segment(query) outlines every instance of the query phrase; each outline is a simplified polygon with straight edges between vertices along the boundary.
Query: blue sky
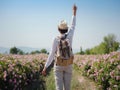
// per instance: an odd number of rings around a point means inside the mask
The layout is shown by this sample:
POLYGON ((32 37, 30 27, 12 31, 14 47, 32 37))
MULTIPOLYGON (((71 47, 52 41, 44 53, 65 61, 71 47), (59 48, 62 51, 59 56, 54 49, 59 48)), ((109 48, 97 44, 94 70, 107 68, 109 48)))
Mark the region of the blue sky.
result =
POLYGON ((74 35, 73 48, 79 50, 80 46, 84 49, 93 47, 99 44, 103 39, 103 37, 111 33, 115 34, 117 37, 117 39, 120 43, 120 0, 0 0, 0 47, 24 46, 36 48, 51 48, 53 38, 59 34, 58 29, 57 31, 57 26, 60 20, 64 19, 68 22, 69 26, 70 24, 72 13, 72 7, 74 3, 77 5, 78 9, 77 13, 77 17, 76 30, 74 35))

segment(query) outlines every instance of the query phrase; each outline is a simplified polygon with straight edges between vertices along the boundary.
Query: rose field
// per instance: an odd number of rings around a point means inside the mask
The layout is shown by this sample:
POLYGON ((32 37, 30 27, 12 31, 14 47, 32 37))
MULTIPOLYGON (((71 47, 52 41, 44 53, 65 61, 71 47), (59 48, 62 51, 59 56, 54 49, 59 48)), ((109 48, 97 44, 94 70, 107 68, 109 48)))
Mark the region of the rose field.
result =
MULTIPOLYGON (((47 55, 43 54, 27 55, 10 55, 12 54, 6 55, 0 54, 0 90, 45 90, 46 88, 46 80, 44 76, 42 75, 41 74, 42 68, 43 70, 44 63, 47 58, 47 55)), ((113 53, 102 55, 75 55, 74 63, 77 65, 78 69, 75 70, 80 71, 80 74, 77 75, 83 76, 88 78, 85 79, 90 79, 94 81, 96 83, 100 90, 120 90, 120 53, 118 52, 111 52, 113 53)), ((81 90, 81 89, 73 89, 76 90, 81 90)), ((73 76, 74 78, 74 74, 73 72, 73 76)), ((86 90, 87 89, 83 89, 82 90, 86 90)), ((50 88, 49 90, 51 90, 50 88)))
POLYGON ((46 59, 46 55, 40 54, 42 55, 0 55, 0 90, 45 90, 45 82, 41 74, 41 72, 43 68, 43 63, 41 62, 46 59))
POLYGON ((83 76, 87 76, 89 78, 93 80, 97 83, 99 88, 103 90, 120 90, 120 52, 112 52, 112 53, 104 55, 78 55, 75 56, 75 60, 74 61, 80 69, 82 73, 83 76))

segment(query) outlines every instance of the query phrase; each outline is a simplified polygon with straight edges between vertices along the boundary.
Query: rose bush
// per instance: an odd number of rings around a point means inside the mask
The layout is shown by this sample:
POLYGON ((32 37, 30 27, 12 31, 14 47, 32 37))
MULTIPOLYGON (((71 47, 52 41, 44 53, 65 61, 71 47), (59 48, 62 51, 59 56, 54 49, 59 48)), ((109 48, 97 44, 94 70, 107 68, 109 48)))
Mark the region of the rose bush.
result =
POLYGON ((83 71, 82 72, 83 75, 88 77, 96 82, 97 82, 97 83, 100 87, 103 90, 119 90, 120 88, 120 53, 118 52, 112 52, 112 53, 104 55, 76 55, 75 58, 74 62, 81 68, 79 69, 83 71))
POLYGON ((45 82, 43 76, 42 77, 41 72, 43 68, 44 63, 43 63, 47 56, 45 55, 0 55, 0 90, 25 90, 23 89, 28 90, 44 90, 45 88, 45 82))

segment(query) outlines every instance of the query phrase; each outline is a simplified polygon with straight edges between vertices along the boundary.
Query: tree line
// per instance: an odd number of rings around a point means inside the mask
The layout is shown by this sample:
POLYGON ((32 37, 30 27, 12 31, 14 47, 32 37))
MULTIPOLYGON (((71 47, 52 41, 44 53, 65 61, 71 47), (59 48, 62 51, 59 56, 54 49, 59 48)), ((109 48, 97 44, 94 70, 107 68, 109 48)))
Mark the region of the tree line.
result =
MULTIPOLYGON (((99 45, 95 46, 94 47, 89 49, 89 48, 83 51, 82 48, 83 47, 80 47, 80 51, 75 54, 83 54, 81 55, 85 54, 89 55, 90 54, 107 54, 111 52, 116 51, 119 49, 120 49, 120 41, 119 43, 116 39, 116 36, 113 34, 109 34, 103 38, 103 40, 99 45)), ((44 49, 39 50, 36 50, 29 53, 26 53, 20 49, 14 46, 15 47, 10 48, 10 54, 18 54, 22 55, 27 54, 37 54, 42 53, 49 54, 47 50, 43 48, 44 49)))
POLYGON ((30 54, 38 54, 43 53, 48 54, 47 50, 43 48, 44 49, 39 50, 36 50, 29 53, 26 53, 22 50, 14 46, 15 47, 10 48, 10 54, 17 54, 21 55, 30 54))
POLYGON ((83 51, 82 48, 83 47, 80 47, 80 51, 76 54, 83 54, 81 55, 85 54, 89 54, 87 55, 92 54, 107 54, 111 52, 116 51, 119 49, 120 49, 120 41, 119 43, 116 39, 116 36, 113 34, 108 34, 108 35, 104 37, 102 42, 98 45, 94 47, 89 49, 89 48, 83 51))

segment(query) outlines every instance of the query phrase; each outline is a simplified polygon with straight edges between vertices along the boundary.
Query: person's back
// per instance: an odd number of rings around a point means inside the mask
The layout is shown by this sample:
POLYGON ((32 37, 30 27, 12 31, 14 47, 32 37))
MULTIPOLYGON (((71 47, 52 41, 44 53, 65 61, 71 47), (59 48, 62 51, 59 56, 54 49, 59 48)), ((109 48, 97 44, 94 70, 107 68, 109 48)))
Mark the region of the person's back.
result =
POLYGON ((64 90, 70 90, 70 85, 72 73, 72 66, 73 60, 72 45, 73 36, 75 28, 76 20, 76 12, 77 8, 74 4, 73 9, 73 15, 72 20, 71 27, 69 27, 69 29, 67 24, 63 19, 58 26, 58 29, 60 33, 60 35, 55 38, 53 42, 52 49, 48 57, 47 61, 43 70, 42 73, 44 76, 46 73, 46 69, 51 63, 55 58, 54 71, 55 75, 56 89, 57 90, 63 90, 63 86, 64 86, 64 90))

